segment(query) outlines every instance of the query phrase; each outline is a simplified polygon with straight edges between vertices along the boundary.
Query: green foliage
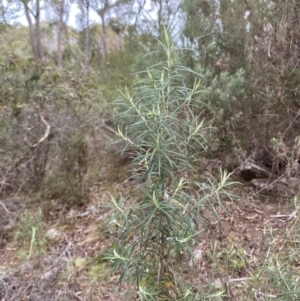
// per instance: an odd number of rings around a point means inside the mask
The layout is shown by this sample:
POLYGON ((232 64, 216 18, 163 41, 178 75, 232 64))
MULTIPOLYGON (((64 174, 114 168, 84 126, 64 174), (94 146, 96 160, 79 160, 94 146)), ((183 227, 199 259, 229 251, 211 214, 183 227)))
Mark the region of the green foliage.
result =
POLYGON ((237 142, 235 139, 236 135, 234 132, 235 127, 239 125, 245 113, 246 106, 243 102, 243 96, 245 83, 243 70, 239 70, 235 74, 231 75, 227 72, 221 72, 218 76, 214 76, 209 72, 205 72, 205 79, 207 80, 205 84, 205 91, 201 94, 203 105, 202 109, 206 117, 210 122, 211 126, 217 129, 209 142, 210 148, 212 149, 216 149, 221 146, 231 146, 237 142))
POLYGON ((249 104, 247 100, 244 96, 246 88, 245 83, 245 57, 244 52, 246 33, 246 21, 244 17, 246 10, 245 4, 238 1, 202 1, 186 0, 182 2, 182 7, 185 17, 185 22, 183 31, 183 35, 188 38, 187 46, 188 45, 197 51, 198 55, 187 54, 185 59, 188 65, 194 70, 203 74, 204 78, 205 93, 203 93, 202 98, 205 104, 202 108, 203 116, 212 123, 209 123, 217 129, 209 140, 209 144, 212 150, 216 150, 220 147, 231 149, 234 145, 240 147, 245 137, 236 132, 235 128, 241 124, 240 121, 249 114, 249 104))
POLYGON ((59 147, 61 154, 61 162, 57 169, 53 169, 43 184, 43 195, 47 198, 61 199, 70 205, 75 204, 79 205, 84 203, 87 191, 84 186, 84 176, 87 172, 88 164, 88 146, 83 136, 75 136, 79 134, 75 132, 73 137, 70 132, 70 137, 63 136, 59 143, 61 143, 59 147))
POLYGON ((3 175, 3 184, 0 192, 42 190, 45 197, 65 197, 67 202, 74 203, 82 203, 86 191, 83 187, 83 178, 88 168, 89 147, 87 142, 93 130, 93 125, 96 119, 96 109, 102 109, 104 101, 93 72, 86 74, 71 72, 67 70, 59 70, 53 67, 39 64, 31 59, 12 52, 8 53, 2 52, 0 56, 0 79, 2 83, 0 90, 0 119, 1 129, 0 133, 1 149, 5 154, 2 161, 3 175))
POLYGON ((214 276, 218 276, 224 274, 224 273, 232 275, 234 277, 238 277, 240 273, 246 270, 246 261, 243 247, 236 247, 228 240, 226 247, 221 247, 216 242, 211 252, 208 253, 212 266, 214 276))
MULTIPOLYGON (((194 113, 201 104, 201 85, 196 79, 192 88, 188 88, 184 82, 184 74, 193 72, 180 64, 180 51, 176 49, 167 31, 159 42, 163 51, 160 56, 167 59, 155 64, 146 71, 140 74, 142 79, 135 84, 133 96, 126 90, 123 94, 123 100, 118 103, 125 108, 119 117, 126 121, 131 120, 123 129, 119 128, 118 133, 120 140, 125 146, 122 151, 130 151, 135 154, 133 161, 133 176, 137 178, 136 184, 141 196, 136 200, 121 197, 117 199, 111 196, 111 217, 107 224, 112 232, 116 226, 117 239, 113 247, 113 252, 106 257, 112 261, 112 272, 120 271, 119 281, 130 279, 136 282, 139 296, 141 300, 194 300, 193 294, 189 288, 183 285, 179 275, 182 271, 183 265, 186 259, 192 257, 192 249, 196 235, 203 230, 198 224, 199 206, 209 202, 214 203, 215 196, 221 205, 220 197, 226 184, 228 176, 225 172, 220 183, 215 186, 212 179, 207 183, 196 183, 190 176, 193 169, 193 153, 205 150, 207 146, 205 137, 209 131, 194 113), (197 187, 197 191, 192 194, 192 186, 197 187)), ((194 73, 196 78, 199 74, 194 73)))
MULTIPOLYGON (((85 66, 86 28, 80 32, 65 25, 62 43, 64 69, 57 69, 56 23, 41 23, 44 63, 40 64, 33 60, 27 26, 6 24, 18 9, 17 3, 12 0, 0 3, 0 197, 5 200, 10 194, 36 196, 36 200, 59 199, 69 207, 83 204, 89 197, 89 190, 98 192, 99 185, 93 186, 97 178, 102 190, 124 180, 128 168, 111 153, 107 155, 104 150, 117 124, 123 157, 132 157, 133 194, 126 197, 112 197, 108 227, 116 239, 113 249, 88 270, 85 258, 78 258, 67 266, 68 277, 78 269, 87 271, 86 276, 96 281, 103 279, 107 264, 104 260, 112 262, 113 271, 120 273, 120 281, 129 279, 136 283, 139 297, 145 300, 224 300, 243 297, 233 295, 229 280, 226 286, 220 279, 227 275, 237 277, 234 288, 245 293, 245 300, 299 300, 298 247, 299 233, 298 206, 288 220, 296 233, 287 233, 287 239, 281 243, 276 236, 263 264, 259 261, 255 270, 256 252, 248 254, 230 238, 224 245, 215 244, 212 251, 206 253, 211 260, 211 282, 198 289, 197 297, 185 282, 187 267, 198 233, 205 230, 201 222, 201 207, 208 207, 216 214, 215 206, 222 207, 222 196, 227 185, 228 174, 221 171, 221 181, 204 172, 207 166, 198 166, 199 158, 207 151, 215 150, 236 151, 231 157, 243 157, 252 144, 271 145, 274 152, 273 177, 280 162, 285 161, 285 174, 297 179, 299 171, 299 79, 299 1, 247 0, 182 0, 178 21, 175 1, 154 2, 162 7, 158 14, 158 26, 175 24, 182 33, 176 42, 195 51, 177 49, 166 33, 159 43, 155 38, 154 22, 146 20, 142 7, 131 1, 117 1, 114 5, 113 18, 107 18, 107 56, 103 62, 103 35, 101 23, 90 25, 89 72, 80 70, 85 66), (128 87, 115 107, 105 105, 116 100, 124 86, 128 87), (244 280, 241 275, 249 270, 254 276, 244 280)), ((25 211, 19 219, 15 237, 18 242, 21 256, 27 258, 41 254, 43 218, 40 212, 35 215, 25 211)), ((290 184, 288 193, 297 193, 299 184, 290 184)), ((234 161, 234 169, 241 162, 234 161)), ((48 202, 46 207, 58 202, 48 202)))
POLYGON ((102 281, 100 280, 105 280, 107 275, 109 271, 106 265, 102 263, 98 264, 93 263, 89 268, 86 273, 86 276, 90 278, 92 281, 97 282, 102 281))
POLYGON ((36 256, 40 255, 43 251, 42 246, 44 242, 41 233, 44 224, 43 219, 42 211, 40 210, 34 215, 30 211, 25 210, 23 214, 20 217, 18 223, 17 230, 15 234, 16 241, 20 244, 21 248, 19 252, 19 255, 28 259, 32 256, 36 256))
POLYGON ((109 104, 113 102, 119 97, 119 90, 122 90, 124 86, 131 87, 133 83, 133 79, 132 74, 149 66, 150 57, 146 60, 143 59, 143 53, 153 48, 153 41, 150 47, 146 47, 151 39, 150 35, 141 34, 140 36, 132 27, 128 26, 128 34, 123 37, 110 37, 115 40, 122 40, 122 47, 117 47, 113 50, 107 53, 106 62, 105 66, 100 69, 102 58, 99 58, 100 52, 91 60, 91 66, 96 70, 103 95, 109 104))

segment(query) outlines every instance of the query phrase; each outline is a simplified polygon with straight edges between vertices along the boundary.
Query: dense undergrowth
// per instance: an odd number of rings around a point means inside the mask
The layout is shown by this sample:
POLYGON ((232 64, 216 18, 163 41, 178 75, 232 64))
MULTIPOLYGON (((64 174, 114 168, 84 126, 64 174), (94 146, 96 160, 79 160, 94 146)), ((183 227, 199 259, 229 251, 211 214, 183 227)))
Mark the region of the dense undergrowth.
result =
MULTIPOLYGON (((0 54, 0 215, 1 246, 0 300, 89 300, 106 299, 132 300, 137 297, 142 300, 298 300, 300 295, 298 266, 299 248, 299 153, 297 79, 298 73, 289 66, 297 51, 293 38, 279 39, 283 31, 278 30, 269 51, 278 61, 263 60, 264 41, 260 40, 256 49, 248 47, 246 58, 237 62, 226 53, 232 41, 217 40, 207 51, 206 60, 188 49, 179 50, 166 30, 157 43, 150 34, 129 38, 124 47, 108 54, 106 64, 98 56, 87 73, 71 58, 66 68, 60 69, 47 62, 35 62, 28 53, 28 47, 21 47, 22 51, 13 51, 14 47, 3 38, 0 54), (255 189, 253 180, 241 177, 241 165, 249 162, 263 174, 266 185, 255 189), (209 64, 216 45, 223 51, 217 67, 209 64), (255 66, 264 65, 266 71, 248 67, 255 61, 255 66), (280 56, 286 45, 290 45, 290 52, 280 56), (245 185, 227 184, 238 181, 245 185), (155 50, 143 56, 150 48, 155 50), (117 282, 124 294, 118 291, 117 282), (148 37, 148 43, 140 44, 148 37)), ((253 171, 255 181, 259 172, 253 171)), ((2 37, 8 37, 3 28, 2 37)))

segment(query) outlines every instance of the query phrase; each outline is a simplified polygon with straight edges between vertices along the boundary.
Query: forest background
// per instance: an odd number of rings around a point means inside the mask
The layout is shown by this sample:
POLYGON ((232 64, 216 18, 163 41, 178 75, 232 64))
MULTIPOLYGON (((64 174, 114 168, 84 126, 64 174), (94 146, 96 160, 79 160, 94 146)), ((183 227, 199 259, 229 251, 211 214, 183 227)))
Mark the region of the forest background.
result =
MULTIPOLYGON (((179 81, 189 91, 194 91, 195 81, 199 82, 198 105, 191 110, 192 117, 203 124, 204 143, 197 150, 194 144, 191 161, 196 162, 193 180, 204 181, 213 176, 218 179, 218 169, 225 169, 232 173, 232 180, 243 183, 246 188, 234 188, 232 192, 244 201, 243 211, 253 198, 257 201, 255 214, 264 215, 259 221, 264 229, 267 219, 285 217, 286 229, 278 231, 279 239, 272 231, 276 223, 263 231, 270 243, 255 258, 232 238, 225 238, 230 232, 206 243, 206 265, 206 277, 198 281, 201 288, 189 290, 185 300, 269 300, 297 300, 299 293, 299 272, 294 271, 300 261, 295 258, 299 251, 299 229, 297 233, 299 192, 300 94, 300 1, 248 0, 117 0, 7 0, 0 3, 0 189, 2 214, 0 244, 4 256, 18 262, 18 267, 25 262, 40 262, 38 268, 26 270, 32 291, 26 292, 22 284, 17 292, 11 289, 19 279, 8 262, 3 263, 3 274, 0 278, 0 300, 22 300, 21 296, 29 296, 35 300, 57 300, 38 292, 43 284, 35 282, 33 274, 38 271, 44 277, 49 265, 43 258, 60 242, 44 241, 48 229, 60 228, 61 233, 76 228, 74 223, 64 224, 63 219, 73 213, 77 219, 96 214, 97 218, 90 225, 86 219, 82 227, 94 225, 92 252, 70 257, 68 263, 58 263, 55 277, 61 300, 112 300, 119 293, 108 287, 110 282, 104 276, 109 265, 100 253, 111 247, 113 239, 104 238, 97 232, 103 218, 109 216, 107 209, 101 209, 106 201, 105 191, 115 194, 128 192, 131 181, 130 172, 132 159, 136 164, 133 149, 121 149, 113 142, 121 135, 119 129, 130 125, 133 119, 125 113, 124 105, 130 103, 130 95, 137 95, 136 85, 146 77, 141 71, 159 68, 159 63, 170 58, 164 49, 180 49, 180 55, 174 57, 183 70, 190 70, 179 81), (78 280, 70 280, 76 274, 72 268, 108 288, 103 290, 80 285, 78 280), (75 7, 77 12, 75 26, 67 26, 75 7), (26 16, 27 26, 17 22, 21 15, 26 16), (165 33, 170 32, 171 48, 165 47, 170 42, 165 33), (277 255, 278 242, 284 251, 277 255), (277 182, 285 188, 274 188, 277 182), (263 268, 270 265, 270 270, 263 268)), ((162 288, 146 298, 139 290, 141 300, 179 300, 187 291, 176 283, 174 273, 171 280, 162 279, 162 288)), ((206 215, 208 219, 216 215, 220 224, 221 216, 228 221, 232 203, 221 203, 206 215)), ((65 253, 70 252, 71 239, 64 235, 65 253)), ((132 300, 134 288, 130 285, 126 289, 129 295, 123 300, 132 300)), ((190 120, 191 116, 184 111, 178 118, 190 120)), ((149 156, 143 144, 140 155, 149 156)), ((189 279, 190 287, 195 286, 195 279, 189 279)), ((247 226, 250 219, 240 219, 247 226)), ((187 188, 192 196, 194 186, 187 188)), ((197 253, 197 249, 191 251, 195 259, 197 253)))

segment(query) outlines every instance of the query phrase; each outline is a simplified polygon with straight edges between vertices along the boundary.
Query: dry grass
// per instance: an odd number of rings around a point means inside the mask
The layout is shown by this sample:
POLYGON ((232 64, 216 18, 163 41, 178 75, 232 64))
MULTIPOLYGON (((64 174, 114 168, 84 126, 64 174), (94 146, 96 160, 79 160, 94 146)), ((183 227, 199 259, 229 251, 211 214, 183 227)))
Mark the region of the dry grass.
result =
MULTIPOLYGON (((125 195, 130 187, 117 175, 117 180, 110 174, 108 179, 103 178, 91 188, 89 200, 84 206, 68 208, 58 200, 48 201, 44 214, 41 227, 37 226, 38 221, 33 219, 30 225, 20 227, 20 221, 25 208, 33 215, 37 212, 36 207, 39 203, 34 203, 21 199, 2 200, 0 204, 2 242, 0 252, 0 301, 22 300, 43 301, 60 300, 64 301, 73 300, 89 301, 110 300, 132 300, 136 297, 135 288, 124 284, 116 286, 117 276, 106 274, 109 270, 109 263, 102 259, 100 254, 112 245, 114 238, 99 229, 107 214, 107 209, 103 205, 110 200, 106 190, 114 191, 119 189, 125 195), (33 236, 29 229, 37 228, 34 239, 39 239, 40 243, 35 245, 39 252, 30 252, 33 236), (59 232, 59 236, 53 240, 45 240, 46 231, 53 228, 59 232), (17 232, 23 233, 23 239, 21 243, 16 237, 17 232)), ((237 197, 234 201, 222 200, 226 210, 216 207, 217 216, 205 208, 202 209, 206 231, 199 235, 194 246, 195 266, 187 262, 178 278, 190 283, 192 291, 196 293, 196 300, 299 300, 300 292, 298 291, 300 275, 298 271, 299 261, 300 222, 299 217, 300 195, 290 200, 276 198, 271 194, 260 197, 255 194, 251 187, 238 185, 230 189, 237 197)), ((108 159, 106 169, 113 167, 108 159)), ((116 165, 114 173, 120 169, 116 165)), ((205 165, 210 166, 209 162, 205 165)))

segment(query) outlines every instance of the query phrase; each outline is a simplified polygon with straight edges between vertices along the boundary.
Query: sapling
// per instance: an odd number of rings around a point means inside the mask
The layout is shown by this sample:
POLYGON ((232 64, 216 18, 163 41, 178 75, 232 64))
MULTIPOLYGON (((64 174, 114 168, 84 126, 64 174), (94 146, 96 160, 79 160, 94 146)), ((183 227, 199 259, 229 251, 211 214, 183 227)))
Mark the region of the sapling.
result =
POLYGON ((199 208, 216 197, 220 201, 220 194, 224 193, 223 187, 227 185, 228 174, 223 172, 220 184, 209 181, 204 185, 197 183, 193 178, 196 154, 207 149, 205 136, 212 129, 205 127, 205 121, 200 119, 198 115, 203 105, 201 101, 201 75, 181 65, 180 60, 181 51, 176 48, 166 29, 159 42, 159 50, 148 55, 158 55, 164 59, 138 74, 140 79, 135 85, 132 94, 126 89, 119 104, 123 109, 118 118, 126 123, 116 131, 123 145, 122 152, 129 151, 134 155, 132 162, 134 181, 134 187, 139 196, 135 201, 130 197, 111 198, 111 216, 107 223, 112 231, 116 231, 116 239, 111 252, 107 257, 112 263, 112 271, 120 273, 119 282, 127 279, 135 281, 140 300, 194 300, 193 294, 189 287, 182 285, 182 277, 178 276, 187 268, 186 264, 192 257, 192 249, 198 234, 204 230, 199 219, 199 208), (186 73, 193 73, 195 80, 193 85, 189 88, 184 81, 186 73))

